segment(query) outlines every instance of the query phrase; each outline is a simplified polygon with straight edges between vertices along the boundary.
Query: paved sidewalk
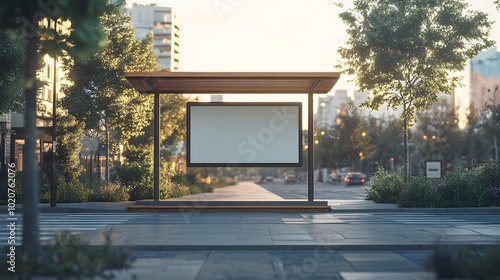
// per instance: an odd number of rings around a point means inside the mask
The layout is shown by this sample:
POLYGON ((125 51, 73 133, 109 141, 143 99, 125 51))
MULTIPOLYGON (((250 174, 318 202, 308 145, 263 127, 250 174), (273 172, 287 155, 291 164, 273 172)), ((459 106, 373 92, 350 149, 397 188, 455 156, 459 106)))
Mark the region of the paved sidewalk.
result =
MULTIPOLYGON (((500 243, 500 223, 497 216, 484 215, 483 222, 467 222, 463 218, 452 215, 440 217, 422 214, 372 213, 252 213, 158 213, 139 216, 131 222, 112 226, 111 238, 114 245, 126 247, 135 250, 315 250, 318 246, 332 249, 351 250, 415 250, 435 248, 437 244, 472 245, 479 247, 486 247, 500 243), (426 218, 431 222, 421 222, 426 218)), ((91 245, 101 245, 105 243, 105 228, 84 235, 91 245)))
MULTIPOLYGON (((402 209, 393 204, 378 204, 364 200, 330 200, 332 213, 130 213, 136 217, 127 222, 84 233, 80 236, 92 245, 101 245, 105 243, 104 233, 111 229, 112 244, 131 251, 136 259, 130 269, 118 272, 120 280, 133 279, 341 279, 348 280, 375 279, 433 279, 434 275, 425 267, 432 250, 439 244, 470 245, 485 248, 500 243, 500 207, 440 209, 402 209), (480 218, 479 222, 469 222, 463 216, 471 213, 480 218), (419 222, 432 219, 436 222, 419 222)), ((214 200, 282 200, 281 198, 253 183, 245 182, 234 186, 217 189, 212 194, 198 194, 188 198, 199 201, 214 200)), ((133 202, 119 203, 91 203, 59 204, 54 209, 43 203, 40 212, 107 212, 121 216, 133 202)))

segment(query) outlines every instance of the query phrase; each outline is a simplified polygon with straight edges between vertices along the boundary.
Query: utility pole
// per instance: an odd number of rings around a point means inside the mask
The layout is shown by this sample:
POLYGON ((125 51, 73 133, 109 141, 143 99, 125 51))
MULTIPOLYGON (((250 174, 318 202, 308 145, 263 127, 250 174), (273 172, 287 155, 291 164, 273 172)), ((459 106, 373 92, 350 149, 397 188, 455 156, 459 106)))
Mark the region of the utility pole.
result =
MULTIPOLYGON (((57 174, 56 153, 56 149, 57 145, 56 138, 56 127, 58 95, 57 92, 57 57, 54 53, 53 64, 53 82, 52 113, 52 173, 52 177, 50 191, 50 207, 56 207, 57 203, 57 174)), ((54 31, 57 32, 57 20, 53 20, 54 24, 54 31)), ((49 23, 50 25, 50 18, 49 23)))

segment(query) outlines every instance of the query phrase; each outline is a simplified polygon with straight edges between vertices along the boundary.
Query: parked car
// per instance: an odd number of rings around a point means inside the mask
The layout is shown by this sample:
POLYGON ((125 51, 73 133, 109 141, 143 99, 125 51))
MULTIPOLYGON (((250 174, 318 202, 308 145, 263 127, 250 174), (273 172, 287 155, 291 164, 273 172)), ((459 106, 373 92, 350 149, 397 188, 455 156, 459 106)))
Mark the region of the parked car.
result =
POLYGON ((270 182, 274 181, 275 178, 272 176, 267 176, 264 178, 264 182, 270 182))
POLYGON ((344 180, 345 186, 354 185, 364 185, 366 182, 366 175, 360 172, 348 172, 345 177, 344 180))
POLYGON ((297 183, 297 176, 295 174, 291 173, 287 173, 284 177, 285 184, 293 184, 297 183))

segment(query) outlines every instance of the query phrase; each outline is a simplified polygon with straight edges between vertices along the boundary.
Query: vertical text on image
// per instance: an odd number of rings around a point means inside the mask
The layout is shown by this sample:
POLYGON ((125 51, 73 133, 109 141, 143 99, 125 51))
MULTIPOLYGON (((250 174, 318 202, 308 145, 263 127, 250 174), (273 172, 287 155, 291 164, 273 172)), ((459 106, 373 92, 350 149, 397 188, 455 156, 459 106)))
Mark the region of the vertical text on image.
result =
POLYGON ((16 260, 16 223, 17 219, 16 214, 16 199, 15 201, 16 193, 15 187, 16 181, 16 176, 15 163, 9 163, 8 166, 8 194, 8 206, 7 210, 9 215, 7 218, 7 226, 9 230, 8 241, 9 247, 7 255, 8 270, 11 272, 15 272, 16 260))

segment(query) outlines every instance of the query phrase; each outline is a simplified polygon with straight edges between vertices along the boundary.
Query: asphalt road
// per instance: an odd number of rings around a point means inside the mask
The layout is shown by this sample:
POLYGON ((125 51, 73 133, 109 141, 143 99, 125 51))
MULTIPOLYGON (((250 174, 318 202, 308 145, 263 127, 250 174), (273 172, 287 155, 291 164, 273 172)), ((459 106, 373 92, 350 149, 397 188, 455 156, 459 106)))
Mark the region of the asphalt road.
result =
MULTIPOLYGON (((358 186, 351 186, 347 187, 343 184, 339 183, 334 184, 322 183, 315 183, 314 188, 314 198, 321 200, 366 200, 366 189, 370 187, 368 185, 358 186)), ((307 199, 307 190, 308 188, 306 183, 292 184, 285 184, 283 180, 277 179, 275 181, 260 183, 259 185, 279 196, 285 199, 307 199)))

